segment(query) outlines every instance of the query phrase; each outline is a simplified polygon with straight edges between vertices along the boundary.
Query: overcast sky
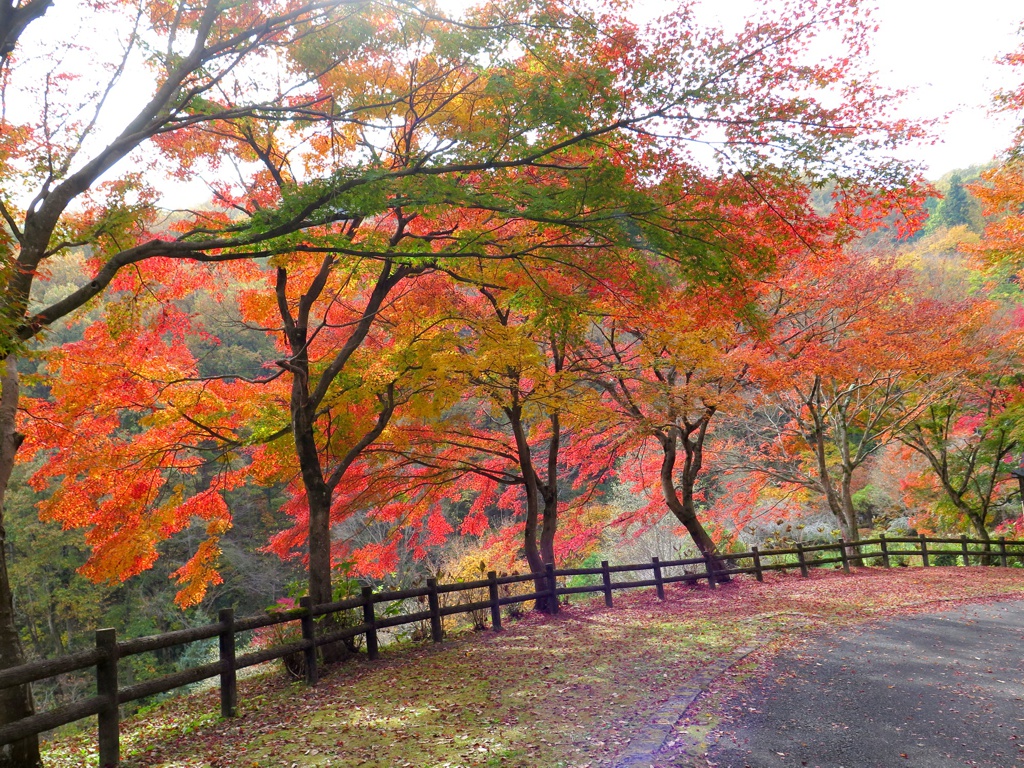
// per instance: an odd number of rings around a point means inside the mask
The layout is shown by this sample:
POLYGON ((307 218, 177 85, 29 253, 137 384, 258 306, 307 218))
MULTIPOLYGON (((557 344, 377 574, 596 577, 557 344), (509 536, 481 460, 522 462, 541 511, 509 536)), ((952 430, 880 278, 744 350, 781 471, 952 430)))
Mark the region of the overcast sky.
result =
MULTIPOLYGON (((911 93, 901 108, 904 118, 935 118, 949 114, 947 123, 937 131, 942 141, 934 146, 914 146, 903 153, 906 159, 923 163, 928 176, 934 179, 951 170, 988 162, 1008 146, 1014 123, 1005 116, 994 116, 988 112, 992 92, 999 86, 1009 86, 1024 75, 996 63, 997 58, 1019 46, 1024 39, 1018 32, 1024 17, 1024 2, 1017 0, 864 0, 865 4, 877 3, 875 18, 879 26, 874 45, 872 66, 879 74, 879 81, 890 88, 910 89, 911 93)), ((773 5, 773 0, 698 0, 700 18, 722 24, 727 30, 740 28, 745 18, 773 5)), ((82 32, 92 14, 76 21, 70 10, 79 4, 73 0, 59 0, 47 15, 47 21, 75 25, 77 32, 82 32)), ((179 205, 208 193, 202 184, 183 185, 167 182, 168 201, 179 205)), ((636 17, 654 17, 669 11, 675 0, 637 0, 636 17)), ((454 8, 471 4, 474 0, 441 0, 442 5, 454 8)), ((818 0, 826 5, 834 0, 818 0)))
POLYGON ((1014 123, 1004 115, 995 118, 988 110, 991 93, 998 87, 1007 87, 1024 74, 994 62, 997 57, 1014 49, 1020 42, 1017 32, 1024 19, 1024 4, 1013 0, 972 0, 954 3, 949 0, 882 0, 879 7, 881 28, 875 45, 879 73, 892 83, 915 88, 915 96, 908 101, 907 110, 927 117, 952 112, 943 134, 945 142, 935 147, 922 148, 922 156, 935 176, 956 167, 986 162, 1009 145, 1014 123))
MULTIPOLYGON (((1014 123, 1004 116, 996 117, 987 112, 991 94, 999 86, 1008 86, 1024 75, 994 61, 1015 48, 1023 41, 1017 32, 1024 19, 1024 2, 1016 0, 877 0, 875 17, 879 27, 873 50, 873 67, 888 87, 909 89, 913 92, 903 107, 904 118, 934 118, 949 114, 948 122, 938 131, 943 141, 938 145, 912 148, 905 156, 924 163, 930 177, 935 178, 950 170, 987 162, 1009 145, 1014 123)), ((703 11, 728 26, 740 24, 742 19, 765 5, 765 0, 703 0, 703 11)), ((668 6, 655 0, 639 0, 653 15, 664 11, 668 6)))
MULTIPOLYGON (((873 66, 884 86, 911 91, 902 108, 902 117, 932 119, 946 116, 946 122, 938 130, 939 144, 908 148, 904 157, 922 163, 931 178, 936 178, 953 169, 986 163, 1009 146, 1015 122, 1005 115, 996 116, 988 112, 992 93, 999 87, 1010 87, 1024 75, 996 62, 997 58, 1017 48, 1024 40, 1019 31, 1024 20, 1023 0, 862 0, 866 6, 875 8, 874 17, 879 26, 873 45, 873 66)), ((744 19, 776 4, 777 0, 696 0, 700 16, 730 29, 740 29, 744 19)), ((634 0, 638 17, 652 18, 670 11, 676 0, 634 0)), ((442 4, 456 9, 474 4, 472 0, 439 0, 442 4)), ((824 6, 833 0, 819 0, 824 6)))

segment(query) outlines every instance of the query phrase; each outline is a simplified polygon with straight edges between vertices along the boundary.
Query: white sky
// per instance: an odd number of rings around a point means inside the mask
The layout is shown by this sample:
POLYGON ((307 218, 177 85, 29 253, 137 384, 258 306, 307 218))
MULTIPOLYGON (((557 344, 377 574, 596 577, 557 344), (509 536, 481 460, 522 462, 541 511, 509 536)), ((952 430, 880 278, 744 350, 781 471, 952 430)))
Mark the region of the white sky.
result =
POLYGON ((1017 31, 1024 19, 1024 4, 1013 0, 972 0, 956 3, 946 0, 881 0, 876 53, 879 74, 893 84, 914 88, 914 94, 907 104, 908 114, 929 117, 952 113, 942 133, 945 142, 934 147, 922 148, 919 156, 936 176, 954 168, 986 162, 1009 145, 1014 123, 1005 115, 993 116, 988 110, 991 93, 999 87, 1012 87, 1014 74, 1010 67, 994 63, 997 57, 1014 49, 1020 42, 1017 31))
MULTIPOLYGON (((912 91, 900 112, 904 118, 937 118, 949 114, 948 121, 938 131, 941 141, 938 145, 909 148, 904 157, 922 162, 929 177, 936 178, 950 170, 988 162, 1010 144, 1014 123, 1005 116, 994 116, 987 110, 993 90, 1014 85, 1014 72, 994 60, 1016 48, 1024 39, 1017 32, 1024 20, 1024 1, 1010 0, 875 0, 877 7, 874 17, 880 27, 874 39, 872 68, 878 72, 880 82, 889 87, 912 91)), ((701 0, 702 11, 729 28, 768 4, 763 0, 701 0)), ((656 0, 638 0, 652 16, 664 12, 669 6, 656 0)), ((1017 72, 1018 83, 1024 72, 1017 72)))
MULTIPOLYGON (((890 88, 910 89, 911 93, 899 111, 906 118, 936 118, 949 114, 948 121, 937 130, 941 141, 934 146, 910 147, 903 154, 906 159, 922 163, 928 176, 934 179, 953 169, 987 162, 1009 145, 1014 122, 1005 116, 994 116, 987 111, 992 92, 999 86, 1010 86, 1024 74, 995 63, 997 57, 1018 47, 1024 39, 1017 33, 1024 19, 1024 2, 1014 0, 873 0, 877 5, 875 16, 879 29, 875 37, 871 67, 878 71, 880 83, 890 88)), ((727 30, 739 28, 744 18, 774 4, 772 0, 698 0, 699 17, 723 24, 727 30)), ((54 26, 74 25, 77 33, 86 28, 91 12, 83 19, 74 19, 81 0, 58 0, 41 25, 51 34, 54 26)), ((164 204, 189 205, 208 195, 204 184, 168 183, 164 204)), ((653 17, 669 11, 675 0, 637 0, 637 16, 653 17)), ((440 0, 449 9, 471 4, 472 0, 440 0)), ((818 0, 826 5, 835 0, 818 0)), ((102 34, 100 29, 85 34, 102 34)))

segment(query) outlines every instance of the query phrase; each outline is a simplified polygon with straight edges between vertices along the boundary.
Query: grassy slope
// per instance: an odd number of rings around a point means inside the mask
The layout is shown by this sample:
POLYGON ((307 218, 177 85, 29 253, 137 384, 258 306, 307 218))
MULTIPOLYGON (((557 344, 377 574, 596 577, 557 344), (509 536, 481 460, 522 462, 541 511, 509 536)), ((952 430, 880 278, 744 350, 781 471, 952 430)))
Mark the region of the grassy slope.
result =
MULTIPOLYGON (((818 629, 843 625, 895 613, 940 610, 944 602, 1024 595, 1024 571, 1018 569, 918 568, 893 570, 861 569, 850 576, 817 570, 808 580, 793 574, 768 576, 762 585, 744 577, 713 592, 706 587, 669 587, 667 601, 661 604, 650 591, 617 594, 613 610, 593 603, 572 607, 553 618, 533 616, 512 624, 502 633, 481 632, 436 645, 386 650, 378 662, 357 661, 329 671, 313 691, 275 674, 240 682, 240 718, 221 722, 215 691, 176 699, 122 725, 125 767, 330 766, 445 768, 460 766, 605 766, 624 749, 633 734, 707 662, 739 648, 818 629)), ((46 765, 63 768, 88 764, 93 734, 50 745, 46 765)))

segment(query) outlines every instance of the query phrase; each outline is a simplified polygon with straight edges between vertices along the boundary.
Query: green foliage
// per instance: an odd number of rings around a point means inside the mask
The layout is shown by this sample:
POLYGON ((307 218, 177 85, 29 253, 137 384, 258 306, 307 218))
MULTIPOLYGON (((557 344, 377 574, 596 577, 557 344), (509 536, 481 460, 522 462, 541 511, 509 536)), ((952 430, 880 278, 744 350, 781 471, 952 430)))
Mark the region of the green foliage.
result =
MULTIPOLYGON (((14 605, 23 645, 29 658, 51 658, 91 647, 95 643, 92 631, 98 626, 110 626, 117 617, 111 613, 112 605, 119 595, 125 600, 134 597, 134 593, 92 583, 75 572, 88 556, 83 531, 63 530, 57 525, 40 521, 33 505, 38 497, 25 482, 34 466, 18 465, 15 470, 5 501, 4 525, 6 530, 7 564, 14 589, 14 605)), ((37 705, 47 708, 67 703, 81 696, 93 683, 87 672, 42 682, 34 687, 37 705)))
POLYGON ((868 484, 852 494, 852 503, 862 525, 871 526, 889 521, 894 517, 904 514, 904 510, 892 496, 884 489, 874 485, 868 484))
POLYGON ((943 198, 931 197, 924 202, 929 217, 917 237, 926 236, 944 228, 949 229, 960 226, 965 226, 972 232, 978 234, 983 232, 985 225, 981 204, 966 185, 979 182, 983 167, 973 166, 967 169, 950 171, 935 183, 943 198))
POLYGON ((198 372, 199 376, 232 375, 254 379, 265 373, 264 362, 275 357, 276 351, 272 338, 262 331, 248 327, 242 320, 234 296, 239 286, 234 280, 224 279, 215 297, 210 291, 204 290, 194 292, 180 302, 181 309, 189 314, 201 319, 189 337, 189 349, 198 361, 198 372))
POLYGON ((975 232, 980 233, 983 227, 980 205, 970 192, 965 188, 962 177, 958 174, 953 174, 950 178, 948 190, 936 208, 934 216, 934 226, 943 226, 949 228, 965 225, 975 232))
MULTIPOLYGON (((602 576, 594 574, 595 575, 580 575, 570 576, 566 578, 566 586, 571 588, 574 587, 595 586, 602 583, 602 576)), ((607 559, 603 553, 599 552, 594 552, 590 554, 576 567, 589 569, 592 568, 600 568, 603 560, 607 559)))
POLYGON ((1020 401, 1016 373, 1006 369, 983 377, 964 378, 959 386, 924 410, 902 440, 926 458, 934 471, 934 482, 940 495, 931 512, 939 530, 984 533, 1000 521, 996 518, 1017 489, 1017 483, 1008 474, 1007 469, 1024 436, 1024 402, 1020 401))

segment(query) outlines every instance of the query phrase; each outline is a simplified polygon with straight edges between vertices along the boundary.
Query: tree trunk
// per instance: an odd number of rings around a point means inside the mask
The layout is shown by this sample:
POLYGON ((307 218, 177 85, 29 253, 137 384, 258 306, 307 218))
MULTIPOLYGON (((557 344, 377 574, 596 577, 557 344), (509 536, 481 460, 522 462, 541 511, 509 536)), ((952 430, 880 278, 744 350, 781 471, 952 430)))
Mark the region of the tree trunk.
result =
POLYGON ((540 555, 543 563, 555 564, 554 541, 557 528, 557 512, 558 500, 557 493, 545 487, 542 493, 544 504, 541 516, 540 555))
POLYGON ((693 481, 684 482, 682 499, 675 486, 674 475, 677 453, 675 432, 658 435, 664 452, 660 475, 661 485, 666 504, 680 522, 686 529, 702 555, 709 557, 720 582, 729 580, 723 564, 718 557, 714 543, 697 517, 693 501, 693 481))
MULTIPOLYGON (((332 493, 324 478, 316 443, 306 375, 292 372, 291 410, 294 441, 309 512, 308 529, 308 594, 313 605, 331 602, 333 598, 331 552, 331 520, 332 493)), ((350 652, 343 642, 321 646, 322 660, 329 665, 349 658, 350 652)), ((329 615, 319 620, 325 632, 336 624, 336 615, 329 615)), ((299 361, 308 366, 304 357, 299 361)))
POLYGON ((859 526, 852 500, 852 478, 849 473, 845 473, 841 482, 841 497, 843 514, 847 524, 850 534, 849 539, 853 541, 859 541, 859 526))
POLYGON ((803 429, 803 436, 814 452, 818 479, 817 488, 825 497, 828 507, 839 525, 843 538, 853 539, 856 534, 856 521, 851 525, 846 513, 842 492, 837 492, 829 469, 826 442, 826 428, 821 401, 821 377, 816 376, 810 393, 803 403, 813 423, 813 430, 803 429))
POLYGON ((828 468, 825 458, 825 451, 824 440, 819 436, 819 441, 815 446, 818 474, 818 489, 822 491, 830 511, 839 525, 843 537, 851 541, 856 535, 857 529, 855 519, 851 526, 851 521, 847 514, 842 492, 837 492, 833 484, 832 476, 828 468))
POLYGON ((292 371, 291 408, 292 428, 296 452, 309 511, 308 536, 309 569, 308 574, 308 593, 313 604, 329 603, 332 598, 330 548, 330 518, 331 494, 324 478, 314 432, 313 415, 309 406, 308 375, 306 370, 292 371))
MULTIPOLYGON (((12 592, 6 564, 7 548, 3 516, 4 500, 14 465, 16 453, 23 439, 16 429, 16 419, 19 394, 19 383, 15 357, 10 355, 2 364, 3 370, 0 376, 0 668, 14 667, 24 663, 25 659, 15 621, 12 592)), ((34 708, 30 687, 24 686, 0 689, 0 724, 10 723, 34 714, 34 708)), ((33 736, 18 742, 0 747, 0 768, 36 768, 41 765, 37 737, 33 736)))
MULTIPOLYGON (((847 540, 853 542, 860 541, 858 521, 852 500, 852 474, 844 472, 841 487, 841 497, 843 513, 848 531, 847 540)), ((863 565, 863 560, 859 557, 860 547, 847 547, 847 557, 857 565, 863 565)))
POLYGON ((986 513, 979 514, 975 513, 969 515, 969 519, 977 534, 979 539, 985 542, 985 554, 980 557, 980 565, 988 566, 992 565, 991 548, 992 539, 985 525, 986 513))
MULTIPOLYGON (((535 592, 541 592, 549 588, 546 581, 542 575, 545 571, 545 563, 538 544, 538 537, 537 533, 539 513, 539 503, 536 482, 527 481, 525 488, 527 496, 527 504, 526 527, 524 533, 524 554, 531 572, 535 574, 534 581, 535 592)), ((534 609, 543 612, 550 612, 547 598, 541 597, 535 601, 534 609)))
POLYGON ((541 523, 540 551, 543 561, 555 565, 554 541, 557 530, 559 493, 558 482, 558 457, 560 446, 560 419, 557 412, 549 416, 552 432, 548 448, 547 482, 541 489, 544 505, 541 523))
POLYGON ((306 487, 309 511, 309 556, 308 592, 313 605, 331 602, 333 598, 333 590, 331 568, 331 525, 330 521, 331 499, 330 495, 323 487, 306 487))
MULTIPOLYGON (((524 554, 531 572, 537 574, 534 578, 535 591, 540 592, 549 589, 546 580, 542 575, 545 570, 545 563, 538 539, 538 534, 540 491, 538 480, 533 467, 531 454, 525 427, 522 422, 522 407, 516 404, 504 409, 513 432, 520 466, 524 481, 527 505, 527 511, 524 535, 524 554)), ((542 597, 535 600, 535 611, 550 612, 551 608, 547 599, 542 597)))
MULTIPOLYGON (((540 570, 544 571, 547 564, 555 565, 554 540, 557 527, 557 508, 558 504, 557 487, 553 488, 548 484, 541 488, 544 503, 542 512, 540 546, 540 570)), ((538 602, 537 609, 553 614, 558 597, 551 597, 538 602)), ((550 584, 544 579, 544 589, 550 589, 550 584)), ((537 572, 536 567, 533 572, 537 572)))

